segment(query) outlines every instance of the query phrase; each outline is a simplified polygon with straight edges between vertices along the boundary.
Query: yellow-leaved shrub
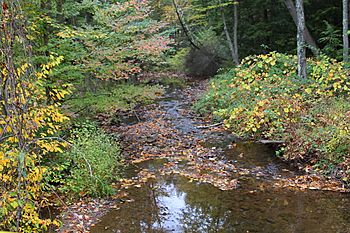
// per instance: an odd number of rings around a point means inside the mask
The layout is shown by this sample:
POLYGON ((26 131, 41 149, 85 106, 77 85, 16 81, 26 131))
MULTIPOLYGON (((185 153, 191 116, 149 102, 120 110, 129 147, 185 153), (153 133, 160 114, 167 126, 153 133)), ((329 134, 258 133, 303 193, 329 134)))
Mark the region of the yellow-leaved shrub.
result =
MULTIPOLYGON (((60 130, 63 122, 69 119, 60 112, 60 104, 57 102, 52 102, 48 101, 48 95, 55 95, 58 99, 62 99, 65 95, 69 93, 68 87, 63 85, 64 88, 58 88, 53 91, 48 93, 46 86, 46 81, 52 70, 56 66, 62 61, 63 57, 57 57, 51 56, 48 64, 42 65, 41 69, 37 72, 27 63, 17 68, 16 79, 12 79, 15 85, 9 85, 4 81, 1 84, 1 89, 11 93, 10 98, 4 98, 0 100, 1 107, 0 128, 0 191, 1 195, 0 204, 0 229, 9 230, 18 230, 22 232, 40 232, 47 229, 50 224, 58 225, 58 221, 53 221, 49 219, 41 219, 38 210, 47 204, 42 192, 43 186, 43 176, 45 169, 40 162, 42 157, 50 153, 61 152, 67 146, 66 143, 58 138, 57 134, 60 130)), ((2 80, 6 80, 9 74, 4 68, 1 72, 2 80)))
POLYGON ((350 106, 348 99, 350 91, 349 69, 344 68, 344 64, 322 55, 316 59, 308 59, 308 79, 302 79, 297 76, 297 57, 273 52, 268 54, 246 57, 239 66, 217 76, 213 79, 207 92, 199 101, 195 107, 199 110, 212 113, 224 123, 225 127, 237 135, 247 139, 262 139, 281 140, 285 141, 285 147, 281 151, 284 158, 298 162, 307 161, 313 165, 315 170, 325 173, 330 174, 336 170, 339 176, 347 178, 349 173, 350 151, 350 131, 348 126, 350 122, 350 106))

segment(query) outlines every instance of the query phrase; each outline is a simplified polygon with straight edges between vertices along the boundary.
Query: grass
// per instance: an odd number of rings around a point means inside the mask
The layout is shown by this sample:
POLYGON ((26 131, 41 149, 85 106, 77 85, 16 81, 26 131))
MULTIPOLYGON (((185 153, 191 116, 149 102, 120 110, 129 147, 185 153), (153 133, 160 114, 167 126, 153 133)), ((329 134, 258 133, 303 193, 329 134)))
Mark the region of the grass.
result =
POLYGON ((47 183, 56 186, 60 192, 64 194, 66 197, 74 199, 81 196, 103 197, 112 195, 115 191, 111 184, 119 179, 122 174, 123 167, 119 144, 109 135, 102 130, 94 123, 89 121, 86 121, 78 124, 75 124, 70 132, 70 148, 58 156, 50 160, 48 172, 45 177, 47 183))
POLYGON ((185 79, 178 78, 166 77, 165 77, 160 79, 160 83, 166 86, 172 87, 175 88, 183 88, 187 86, 187 83, 185 79))
POLYGON ((133 108, 139 104, 147 104, 151 103, 164 93, 164 88, 159 85, 146 85, 122 84, 112 87, 108 87, 102 88, 98 90, 94 93, 85 93, 79 94, 75 96, 71 99, 66 102, 67 109, 72 113, 79 113, 80 116, 84 116, 88 117, 93 116, 99 113, 108 112, 112 110, 129 110, 133 108))

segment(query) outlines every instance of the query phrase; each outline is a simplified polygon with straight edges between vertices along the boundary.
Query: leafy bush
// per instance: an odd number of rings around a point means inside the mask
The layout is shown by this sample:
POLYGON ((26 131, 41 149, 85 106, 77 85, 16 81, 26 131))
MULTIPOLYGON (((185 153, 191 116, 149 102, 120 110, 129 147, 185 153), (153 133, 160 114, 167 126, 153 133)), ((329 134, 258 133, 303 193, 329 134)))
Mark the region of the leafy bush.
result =
POLYGON ((341 63, 338 63, 326 57, 321 57, 321 60, 317 61, 310 60, 308 69, 310 78, 306 80, 298 78, 296 74, 296 57, 277 53, 269 53, 271 54, 248 57, 242 61, 242 64, 238 67, 218 76, 211 84, 208 93, 201 99, 197 105, 197 109, 201 111, 212 111, 216 115, 225 120, 225 125, 236 133, 243 137, 256 137, 281 138, 283 133, 287 130, 289 125, 293 123, 297 123, 302 114, 307 110, 314 100, 322 98, 326 98, 346 94, 349 90, 350 83, 347 80, 347 71, 343 69, 341 63))
POLYGON ((348 180, 348 171, 350 171, 349 162, 350 154, 350 131, 348 127, 350 120, 350 104, 347 98, 337 97, 339 98, 330 98, 320 99, 314 102, 310 108, 300 121, 296 128, 290 130, 289 140, 285 150, 285 158, 296 160, 310 160, 316 170, 329 175, 335 175, 344 179, 348 180))
MULTIPOLYGON (((308 80, 301 79, 297 76, 296 67, 296 57, 275 52, 265 55, 253 56, 245 58, 239 67, 219 75, 211 82, 209 90, 196 105, 197 110, 203 113, 212 112, 217 117, 224 121, 225 126, 239 136, 246 138, 263 138, 285 140, 287 145, 284 149, 284 158, 299 161, 311 161, 315 164, 322 160, 326 160, 328 164, 339 164, 344 161, 349 154, 349 131, 347 127, 350 107, 347 100, 350 88, 350 82, 348 81, 349 71, 343 68, 343 63, 339 63, 325 56, 321 56, 318 60, 308 60, 308 80)), ((325 166, 320 170, 325 171, 325 166)))
MULTIPOLYGON (((80 124, 70 132, 73 136, 71 149, 63 154, 61 165, 57 170, 61 170, 61 174, 68 174, 62 182, 61 192, 74 193, 83 196, 102 196, 111 195, 114 191, 110 184, 115 180, 117 180, 121 169, 121 158, 119 146, 114 141, 111 137, 99 129, 94 124, 87 122, 80 124)), ((55 173, 56 178, 58 173, 55 173)))
POLYGON ((169 67, 167 69, 170 71, 181 72, 185 70, 185 60, 190 50, 189 48, 182 48, 184 49, 179 49, 174 55, 168 58, 166 62, 169 67))
POLYGON ((185 58, 185 65, 187 74, 191 76, 202 77, 211 77, 218 73, 217 72, 223 60, 230 60, 232 59, 226 55, 230 54, 227 46, 227 42, 218 36, 216 34, 213 28, 206 28, 206 30, 199 30, 195 36, 200 49, 196 49, 192 48, 187 54, 185 58))
POLYGON ((233 131, 237 134, 243 137, 269 137, 273 136, 276 138, 280 137, 284 130, 283 121, 291 119, 299 107, 295 106, 298 102, 300 95, 295 95, 304 85, 296 76, 296 71, 294 70, 295 62, 292 58, 293 57, 275 53, 268 55, 255 56, 244 59, 239 67, 221 75, 211 83, 209 93, 199 103, 197 109, 204 106, 204 110, 208 110, 213 111, 215 115, 225 120, 225 126, 233 131), (295 100, 289 97, 294 96, 295 100))

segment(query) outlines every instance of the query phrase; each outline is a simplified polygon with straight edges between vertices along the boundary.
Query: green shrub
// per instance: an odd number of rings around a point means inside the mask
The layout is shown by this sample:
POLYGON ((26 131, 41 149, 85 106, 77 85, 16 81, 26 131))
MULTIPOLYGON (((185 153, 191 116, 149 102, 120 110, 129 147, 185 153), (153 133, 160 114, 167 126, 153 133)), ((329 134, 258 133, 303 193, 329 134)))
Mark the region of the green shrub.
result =
MULTIPOLYGON (((301 79, 297 76, 296 67, 296 57, 275 52, 265 55, 253 56, 245 58, 239 67, 218 75, 210 84, 209 90, 199 101, 194 108, 203 113, 212 113, 224 122, 225 127, 240 136, 246 138, 263 138, 281 140, 285 140, 287 145, 284 149, 284 157, 291 160, 304 161, 311 161, 312 164, 318 164, 319 160, 325 161, 333 167, 337 164, 339 165, 349 157, 350 142, 348 125, 349 125, 350 104, 348 104, 348 98, 350 87, 349 70, 343 68, 343 64, 322 55, 318 60, 308 59, 308 80, 301 79)), ((330 170, 319 166, 317 168, 323 171, 330 170)))
POLYGON ((325 57, 318 61, 309 60, 309 79, 305 80, 298 78, 296 74, 296 57, 277 53, 271 53, 269 54, 249 57, 243 60, 240 66, 216 77, 211 83, 208 93, 197 103, 196 108, 203 113, 206 112, 212 112, 217 116, 224 120, 226 127, 243 137, 258 137, 281 138, 291 124, 298 123, 302 116, 307 110, 314 100, 348 94, 350 84, 347 80, 347 71, 342 68, 342 64, 325 57))
POLYGON ((316 169, 328 175, 334 172, 334 169, 338 169, 342 170, 342 177, 347 177, 346 170, 348 170, 343 163, 350 158, 350 132, 349 128, 350 118, 350 103, 347 98, 338 97, 336 98, 324 98, 314 102, 295 129, 289 131, 294 139, 289 139, 284 156, 289 159, 311 159, 316 169))
POLYGON ((65 170, 66 176, 60 189, 62 192, 73 193, 78 195, 99 196, 104 196, 113 194, 113 189, 110 184, 119 178, 121 167, 121 158, 119 146, 115 143, 113 139, 92 123, 87 122, 77 126, 70 132, 73 136, 71 149, 63 154, 62 157, 61 170, 65 170))
POLYGON ((168 66, 167 70, 172 71, 179 72, 183 72, 185 69, 185 60, 190 50, 189 48, 185 48, 178 50, 175 55, 171 56, 172 57, 167 58, 166 62, 168 66))
POLYGON ((241 65, 237 68, 218 76, 211 84, 207 95, 202 98, 197 105, 197 109, 201 108, 205 111, 211 111, 217 116, 224 120, 225 126, 240 136, 248 138, 251 137, 269 137, 280 138, 284 130, 284 124, 286 120, 291 121, 300 106, 297 106, 300 95, 296 95, 303 87, 304 83, 296 78, 296 72, 293 68, 295 65, 294 57, 276 53, 270 53, 272 54, 249 57, 243 60, 241 65))

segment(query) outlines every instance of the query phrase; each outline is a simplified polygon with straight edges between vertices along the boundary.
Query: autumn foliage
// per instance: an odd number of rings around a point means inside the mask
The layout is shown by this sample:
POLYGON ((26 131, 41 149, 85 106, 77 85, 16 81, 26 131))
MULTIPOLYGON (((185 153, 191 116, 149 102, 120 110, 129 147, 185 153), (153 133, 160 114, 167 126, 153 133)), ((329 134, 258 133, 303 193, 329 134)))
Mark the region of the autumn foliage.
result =
POLYGON ((58 222, 47 219, 40 219, 39 210, 48 203, 42 192, 44 187, 42 180, 45 169, 41 164, 41 159, 51 153, 61 152, 67 143, 58 140, 56 133, 61 129, 61 124, 69 118, 60 113, 59 103, 47 100, 53 97, 58 100, 62 99, 69 92, 58 87, 47 91, 47 79, 53 68, 61 62, 63 57, 50 56, 50 62, 37 69, 27 62, 18 61, 20 56, 27 56, 30 52, 26 46, 25 29, 21 28, 23 16, 18 13, 18 8, 10 1, 7 5, 4 1, 2 8, 0 35, 2 42, 0 49, 0 166, 0 191, 1 195, 0 204, 0 229, 13 230, 24 232, 36 232, 44 230, 50 225, 58 222))
MULTIPOLYGON (((81 67, 87 73, 103 80, 110 79, 126 79, 136 75, 152 66, 156 66, 164 60, 164 56, 173 42, 170 38, 167 30, 168 24, 151 19, 152 9, 148 0, 138 1, 133 1, 118 2, 107 7, 96 7, 94 20, 95 26, 81 27, 77 28, 67 27, 57 33, 57 35, 64 43, 64 40, 79 41, 86 52, 81 62, 81 67)), ((60 39, 56 43, 61 44, 60 39)))
MULTIPOLYGON (((0 178, 2 184, 0 188, 2 195, 0 202, 1 211, 0 214, 0 227, 7 229, 15 229, 14 226, 19 226, 19 230, 27 232, 38 231, 41 229, 46 229, 49 224, 56 223, 50 220, 40 219, 38 209, 48 204, 43 195, 42 191, 44 184, 42 181, 46 168, 40 165, 41 158, 51 153, 62 152, 62 149, 68 145, 65 142, 58 140, 56 134, 61 128, 61 123, 69 119, 59 112, 59 103, 47 104, 47 99, 45 87, 45 79, 53 67, 59 64, 61 58, 53 58, 52 62, 42 66, 42 69, 26 79, 22 79, 22 75, 30 69, 28 63, 16 69, 17 73, 14 80, 16 89, 11 89, 5 81, 1 83, 2 91, 7 90, 11 91, 13 95, 8 99, 2 99, 2 112, 0 122, 0 169, 1 173, 0 178)), ((56 90, 54 94, 61 100, 68 92, 56 90)), ((2 69, 2 80, 6 80, 8 77, 7 71, 2 69)))
POLYGON ((251 56, 244 59, 240 66, 218 76, 211 82, 209 90, 196 106, 201 111, 205 110, 213 112, 215 116, 223 120, 225 127, 236 135, 248 139, 267 139, 287 142, 285 146, 278 152, 286 159, 291 160, 297 163, 306 161, 311 162, 315 171, 334 175, 333 169, 337 169, 337 175, 347 180, 349 167, 347 163, 349 156, 349 130, 347 126, 349 122, 348 104, 346 98, 350 92, 349 71, 343 68, 343 64, 325 56, 315 59, 308 59, 308 72, 309 78, 305 80, 299 78, 296 73, 296 57, 273 52, 266 55, 251 56))

